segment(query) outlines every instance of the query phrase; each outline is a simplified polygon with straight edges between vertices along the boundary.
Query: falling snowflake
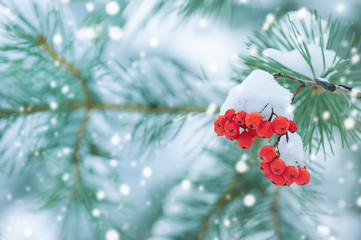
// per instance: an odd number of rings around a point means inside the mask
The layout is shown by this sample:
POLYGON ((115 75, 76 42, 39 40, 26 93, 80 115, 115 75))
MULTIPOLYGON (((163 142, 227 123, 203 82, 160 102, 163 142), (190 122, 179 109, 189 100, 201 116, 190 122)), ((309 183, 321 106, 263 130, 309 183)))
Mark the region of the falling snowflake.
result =
POLYGON ((253 196, 255 195, 249 194, 247 194, 244 198, 243 202, 246 207, 251 207, 255 204, 256 200, 257 199, 253 196))
POLYGON ((115 1, 114 1, 107 3, 106 8, 106 10, 107 14, 112 15, 110 16, 115 15, 119 12, 120 8, 117 2, 115 1))

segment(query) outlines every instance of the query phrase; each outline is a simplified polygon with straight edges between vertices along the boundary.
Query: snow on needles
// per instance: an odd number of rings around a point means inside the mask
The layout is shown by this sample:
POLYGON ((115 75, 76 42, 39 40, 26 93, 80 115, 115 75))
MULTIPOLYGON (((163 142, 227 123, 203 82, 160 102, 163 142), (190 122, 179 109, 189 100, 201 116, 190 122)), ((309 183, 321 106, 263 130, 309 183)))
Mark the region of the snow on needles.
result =
MULTIPOLYGON (((281 51, 274 49, 266 49, 263 51, 263 55, 272 59, 290 69, 296 72, 311 78, 314 76, 310 67, 308 63, 297 49, 290 51, 281 51)), ((325 69, 323 66, 323 59, 321 47, 317 45, 313 44, 308 44, 307 47, 310 54, 311 64, 315 72, 316 77, 320 77, 322 73, 331 67, 336 54, 333 50, 324 49, 325 65, 325 69)), ((337 62, 338 57, 335 61, 337 62)))
MULTIPOLYGON (((305 76, 312 78, 315 74, 315 77, 321 77, 322 73, 326 71, 331 67, 333 62, 337 62, 339 58, 335 58, 336 54, 334 50, 329 50, 324 47, 322 52, 320 41, 323 40, 325 46, 326 46, 329 38, 330 28, 326 21, 322 19, 318 19, 314 13, 310 13, 306 8, 301 8, 300 10, 291 12, 279 20, 279 27, 286 33, 293 33, 292 23, 297 32, 295 41, 297 41, 302 45, 304 42, 310 55, 311 64, 315 72, 313 73, 308 63, 297 49, 297 47, 291 51, 286 50, 285 47, 280 44, 276 47, 278 49, 273 48, 265 49, 262 54, 272 59, 290 69, 305 76), (323 60, 323 52, 324 54, 325 66, 323 60), (312 30, 312 37, 310 37, 310 33, 312 30), (320 25, 318 24, 318 20, 320 21, 320 25)), ((329 73, 328 77, 333 74, 329 73)))
POLYGON ((288 133, 288 138, 289 136, 288 143, 286 137, 287 136, 282 136, 279 143, 278 148, 280 153, 281 159, 285 162, 287 166, 294 166, 299 168, 303 168, 305 165, 303 161, 304 155, 303 147, 303 143, 301 137, 296 133, 288 133))
POLYGON ((255 70, 240 84, 231 89, 227 98, 221 107, 221 116, 229 109, 233 109, 237 112, 244 111, 248 113, 253 112, 260 112, 264 119, 264 120, 268 120, 272 112, 272 108, 277 115, 285 117, 292 121, 293 117, 293 113, 290 105, 292 97, 292 93, 287 89, 283 88, 273 77, 271 74, 261 70, 255 70))

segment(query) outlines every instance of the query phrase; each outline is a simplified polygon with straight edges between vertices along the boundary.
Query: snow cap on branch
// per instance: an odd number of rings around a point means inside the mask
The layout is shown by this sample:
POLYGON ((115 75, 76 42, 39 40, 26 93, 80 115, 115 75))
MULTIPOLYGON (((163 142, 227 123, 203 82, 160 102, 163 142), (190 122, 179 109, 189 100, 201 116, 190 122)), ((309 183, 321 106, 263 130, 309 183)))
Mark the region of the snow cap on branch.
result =
POLYGON ((305 165, 303 161, 304 155, 303 147, 303 143, 301 137, 296 133, 288 133, 288 142, 286 136, 282 136, 279 143, 278 147, 280 154, 281 158, 286 164, 286 166, 294 166, 298 168, 303 168, 305 165))
POLYGON ((290 102, 291 104, 292 95, 290 91, 282 87, 273 77, 273 75, 261 70, 255 70, 240 84, 231 89, 227 98, 221 107, 221 112, 222 116, 228 109, 233 109, 237 112, 244 111, 248 113, 253 112, 260 112, 264 119, 264 120, 268 120, 272 112, 272 107, 275 114, 283 116, 291 120, 293 119, 293 114, 290 102))
MULTIPOLYGON (((290 69, 298 73, 311 78, 315 76, 314 75, 309 65, 305 59, 301 54, 299 50, 296 49, 291 51, 280 51, 276 49, 270 49, 272 48, 263 50, 263 55, 268 57, 272 59, 290 69)), ((322 73, 331 67, 336 54, 333 50, 324 49, 322 54, 322 48, 314 43, 306 45, 310 55, 311 64, 314 70, 316 77, 321 77, 322 73)), ((336 56, 336 63, 338 59, 336 56)), ((329 77, 332 73, 328 75, 329 77)))

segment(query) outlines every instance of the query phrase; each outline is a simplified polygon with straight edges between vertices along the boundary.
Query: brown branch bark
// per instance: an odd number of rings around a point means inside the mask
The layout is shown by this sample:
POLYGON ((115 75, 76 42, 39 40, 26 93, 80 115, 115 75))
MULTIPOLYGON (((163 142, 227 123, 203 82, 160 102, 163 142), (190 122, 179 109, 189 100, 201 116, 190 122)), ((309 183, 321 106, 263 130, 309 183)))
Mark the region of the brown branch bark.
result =
POLYGON ((332 92, 344 94, 348 95, 355 98, 361 98, 361 92, 353 89, 352 87, 344 85, 336 84, 329 82, 319 78, 313 77, 313 81, 300 79, 292 76, 285 75, 281 73, 278 73, 273 75, 274 79, 281 78, 286 78, 294 81, 299 83, 303 85, 303 87, 315 87, 323 89, 332 92))
POLYGON ((75 180, 74 178, 73 193, 73 199, 78 199, 79 195, 78 186, 79 182, 80 184, 81 178, 80 159, 79 154, 81 146, 82 141, 85 135, 89 120, 90 120, 91 112, 91 108, 87 108, 87 110, 83 118, 79 129, 77 133, 74 149, 72 157, 73 166, 74 174, 75 180))
MULTIPOLYGON (((161 106, 155 107, 138 105, 124 104, 113 104, 99 103, 91 106, 92 109, 112 111, 124 111, 128 112, 151 113, 157 114, 168 113, 203 113, 208 110, 205 108, 179 107, 171 107, 161 106)), ((34 113, 43 112, 50 110, 50 107, 47 105, 42 105, 40 106, 32 106, 24 107, 24 111, 13 109, 6 109, 0 110, 0 119, 13 115, 29 115, 34 113)), ((83 102, 71 102, 66 104, 62 107, 74 110, 88 107, 87 103, 83 102)))
MULTIPOLYGON (((243 174, 237 174, 228 185, 226 190, 219 199, 213 206, 209 213, 208 214, 205 218, 201 226, 196 233, 195 238, 197 240, 201 240, 204 235, 209 227, 209 223, 213 215, 215 214, 221 209, 229 203, 233 201, 236 197, 243 193, 237 189, 238 184, 241 180, 243 178, 243 174)), ((257 157, 257 152, 253 150, 249 163, 249 167, 252 167, 254 163, 255 164, 257 157)), ((253 145, 254 149, 258 149, 259 145, 259 143, 253 145)))
POLYGON ((270 209, 273 228, 275 235, 278 240, 282 240, 282 236, 280 231, 278 213, 279 199, 280 191, 280 187, 276 187, 276 189, 273 195, 273 199, 272 204, 270 209))
POLYGON ((213 215, 215 214, 226 205, 230 202, 232 201, 236 194, 235 193, 237 189, 237 185, 241 179, 243 175, 239 174, 237 174, 233 179, 228 186, 226 190, 215 204, 204 220, 201 226, 197 232, 196 235, 196 240, 201 240, 204 235, 208 229, 209 223, 213 215))
POLYGON ((82 73, 71 64, 64 58, 58 54, 55 50, 46 40, 44 36, 38 34, 37 39, 39 45, 43 46, 45 51, 48 52, 53 60, 59 62, 59 64, 63 66, 66 70, 80 81, 82 91, 87 101, 88 105, 91 105, 92 103, 85 79, 82 77, 82 73))

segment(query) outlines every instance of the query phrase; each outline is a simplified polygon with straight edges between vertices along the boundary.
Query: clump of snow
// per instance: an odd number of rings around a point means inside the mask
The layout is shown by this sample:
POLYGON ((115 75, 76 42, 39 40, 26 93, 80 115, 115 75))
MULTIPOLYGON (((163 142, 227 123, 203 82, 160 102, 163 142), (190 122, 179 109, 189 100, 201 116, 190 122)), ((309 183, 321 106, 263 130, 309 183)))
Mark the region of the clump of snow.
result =
POLYGON ((222 116, 228 109, 233 109, 237 112, 244 111, 248 113, 253 112, 260 112, 264 119, 267 120, 270 116, 273 108, 274 112, 279 116, 284 116, 290 120, 293 120, 293 113, 290 105, 292 97, 292 93, 287 89, 278 84, 271 74, 261 70, 255 70, 240 84, 231 89, 227 98, 221 107, 221 111, 222 116))
MULTIPOLYGON (((321 34, 318 23, 315 18, 314 14, 307 9, 303 7, 296 11, 290 12, 286 15, 279 19, 279 23, 280 27, 286 34, 293 33, 292 26, 290 21, 293 23, 301 37, 304 42, 309 44, 313 42, 313 40, 309 38, 309 34, 306 33, 305 28, 309 32, 312 30, 314 38, 317 42, 315 43, 319 44, 319 41, 321 34)), ((321 19, 321 26, 323 38, 325 43, 327 43, 329 34, 329 27, 326 20, 321 19)), ((280 49, 285 49, 282 45, 280 49)))
MULTIPOLYGON (((282 51, 275 49, 270 48, 263 51, 263 55, 272 59, 292 70, 308 77, 312 78, 314 75, 309 65, 297 49, 290 51, 282 51)), ((315 44, 308 44, 307 47, 310 54, 311 64, 313 68, 315 73, 315 77, 320 77, 324 71, 331 67, 336 54, 333 50, 324 49, 325 67, 324 69, 322 52, 321 47, 315 44)), ((336 62, 338 59, 336 57, 336 62)), ((330 76, 331 74, 327 75, 330 76)))
POLYGON ((294 166, 299 168, 303 168, 305 165, 303 161, 304 155, 303 147, 303 143, 301 137, 296 133, 288 133, 288 138, 289 136, 288 143, 286 136, 282 136, 279 143, 278 147, 280 154, 280 158, 285 162, 287 166, 294 166))

